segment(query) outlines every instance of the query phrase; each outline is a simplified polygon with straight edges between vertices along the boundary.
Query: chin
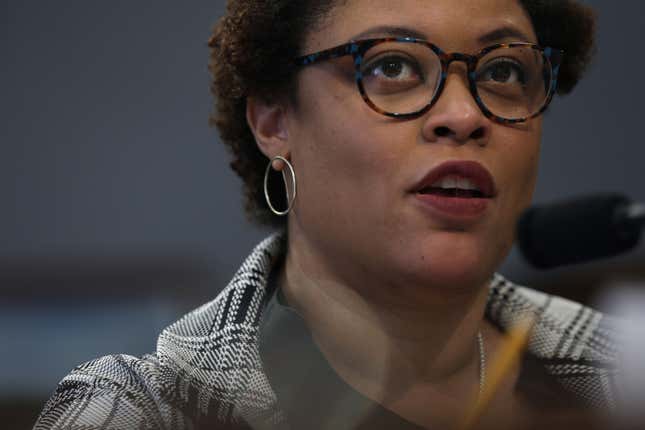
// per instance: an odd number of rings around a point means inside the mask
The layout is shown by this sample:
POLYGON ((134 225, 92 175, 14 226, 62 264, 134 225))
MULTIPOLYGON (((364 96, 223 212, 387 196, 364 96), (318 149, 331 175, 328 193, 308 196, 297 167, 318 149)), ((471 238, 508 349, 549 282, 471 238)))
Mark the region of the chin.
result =
POLYGON ((457 240, 453 238, 446 243, 438 243, 434 241, 418 251, 417 256, 408 256, 411 261, 416 261, 413 270, 423 284, 455 291, 470 291, 481 288, 491 278, 501 259, 496 257, 491 251, 491 247, 484 246, 472 240, 457 240))
POLYGON ((481 261, 469 263, 449 263, 445 264, 441 263, 430 265, 426 278, 431 285, 447 290, 452 291, 470 292, 479 289, 489 281, 494 271, 487 267, 483 267, 481 261))

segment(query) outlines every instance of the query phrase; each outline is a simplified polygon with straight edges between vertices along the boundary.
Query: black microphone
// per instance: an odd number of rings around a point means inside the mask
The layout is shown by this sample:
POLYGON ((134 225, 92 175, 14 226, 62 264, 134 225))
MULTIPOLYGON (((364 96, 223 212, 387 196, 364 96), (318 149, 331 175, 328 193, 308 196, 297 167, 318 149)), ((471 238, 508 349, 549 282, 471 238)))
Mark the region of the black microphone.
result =
POLYGON ((546 269, 568 264, 579 263, 619 254, 636 246, 640 238, 641 229, 645 224, 645 205, 631 202, 628 198, 620 194, 608 193, 579 197, 548 205, 530 207, 520 218, 517 231, 520 251, 528 262, 539 269, 546 269))

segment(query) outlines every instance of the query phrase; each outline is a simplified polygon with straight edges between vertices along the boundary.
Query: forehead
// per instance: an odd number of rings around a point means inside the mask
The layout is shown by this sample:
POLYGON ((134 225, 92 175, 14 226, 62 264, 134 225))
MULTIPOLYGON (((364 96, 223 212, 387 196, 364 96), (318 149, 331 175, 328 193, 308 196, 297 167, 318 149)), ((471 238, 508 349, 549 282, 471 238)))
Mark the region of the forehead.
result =
POLYGON ((518 0, 348 0, 337 5, 318 27, 309 33, 305 42, 306 52, 311 52, 331 47, 355 39, 392 35, 391 31, 383 28, 399 28, 403 32, 409 30, 411 35, 431 41, 448 51, 472 51, 495 42, 516 41, 538 42, 529 17, 518 0), (482 36, 493 34, 499 29, 506 29, 498 40, 482 39, 482 36))

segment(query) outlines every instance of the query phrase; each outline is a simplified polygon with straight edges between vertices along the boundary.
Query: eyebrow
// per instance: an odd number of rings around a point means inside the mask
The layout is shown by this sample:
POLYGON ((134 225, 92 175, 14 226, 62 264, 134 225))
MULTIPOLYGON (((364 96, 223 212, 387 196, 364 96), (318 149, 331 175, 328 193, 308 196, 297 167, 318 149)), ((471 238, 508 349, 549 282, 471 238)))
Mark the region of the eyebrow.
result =
POLYGON ((478 40, 479 43, 486 44, 500 41, 504 39, 519 39, 524 42, 530 42, 532 38, 520 30, 514 27, 510 26, 503 26, 487 33, 479 37, 478 40))
MULTIPOLYGON (((386 35, 396 37, 407 37, 425 40, 427 36, 421 32, 412 28, 401 26, 380 25, 366 30, 352 37, 352 40, 358 40, 371 37, 386 35)), ((488 44, 511 38, 528 42, 532 39, 528 35, 515 27, 507 25, 493 30, 479 37, 477 40, 480 44, 488 44)))
POLYGON ((414 29, 407 27, 399 26, 381 25, 366 30, 352 37, 352 40, 357 40, 371 37, 387 35, 387 36, 402 37, 408 37, 420 39, 425 39, 426 35, 414 29))

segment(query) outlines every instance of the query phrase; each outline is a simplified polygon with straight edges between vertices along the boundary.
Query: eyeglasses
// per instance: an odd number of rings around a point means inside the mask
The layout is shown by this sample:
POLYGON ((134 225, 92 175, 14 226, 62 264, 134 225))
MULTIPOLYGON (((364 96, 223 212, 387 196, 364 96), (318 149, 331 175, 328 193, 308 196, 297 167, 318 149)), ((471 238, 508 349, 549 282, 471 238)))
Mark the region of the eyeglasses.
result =
POLYGON ((297 58, 296 65, 305 66, 325 60, 352 55, 354 62, 356 84, 363 99, 373 110, 386 116, 400 118, 415 118, 425 113, 436 103, 445 85, 450 63, 457 61, 466 62, 470 92, 484 115, 494 121, 504 124, 524 122, 543 113, 556 91, 558 72, 563 52, 557 49, 522 42, 492 45, 483 49, 474 55, 458 53, 445 53, 435 45, 420 39, 404 37, 390 37, 355 41, 297 58))

